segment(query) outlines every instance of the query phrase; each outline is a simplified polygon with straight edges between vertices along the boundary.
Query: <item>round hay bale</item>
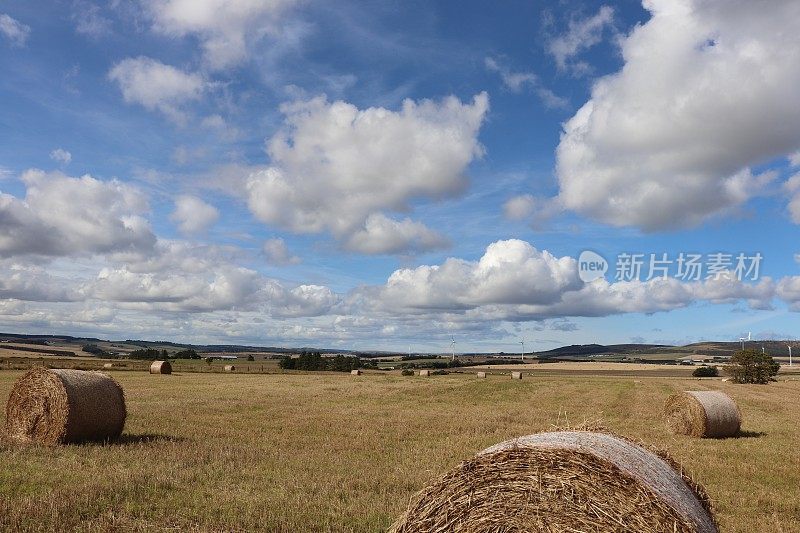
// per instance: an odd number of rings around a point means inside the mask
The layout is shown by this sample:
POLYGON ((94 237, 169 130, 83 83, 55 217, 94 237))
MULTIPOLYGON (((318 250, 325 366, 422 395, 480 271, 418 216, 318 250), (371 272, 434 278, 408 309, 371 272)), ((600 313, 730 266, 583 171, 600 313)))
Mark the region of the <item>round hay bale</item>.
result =
POLYGON ((126 409, 123 389, 114 379, 104 373, 65 369, 46 369, 39 367, 28 372, 14 384, 6 408, 6 432, 12 439, 48 445, 89 441, 101 441, 115 439, 122 433, 126 417, 126 409))
POLYGON ((739 434, 741 423, 741 413, 735 401, 722 391, 686 391, 670 396, 666 401, 664 411, 668 427, 675 433, 694 437, 719 438, 733 437, 739 434))
POLYGON ((226 365, 223 370, 225 371, 223 372, 235 372, 236 369, 234 365, 226 365))
POLYGON ((429 377, 430 375, 430 370, 420 370, 419 372, 419 376, 424 377, 429 377))
POLYGON ((487 376, 486 372, 477 372, 476 376, 478 377, 476 378, 486 378, 487 376))
POLYGON ((104 365, 103 363, 103 368, 108 369, 115 367, 113 363, 105 363, 104 365))
POLYGON ((705 492, 684 475, 673 463, 632 442, 609 434, 580 431, 564 431, 535 434, 504 442, 483 451, 437 479, 413 497, 407 509, 389 529, 390 533, 431 532, 477 533, 490 531, 551 532, 568 531, 717 533, 717 527, 705 492))
POLYGON ((153 361, 150 366, 149 370, 150 374, 172 374, 172 367, 170 362, 166 361, 153 361))
POLYGON ((353 375, 357 376, 362 374, 361 370, 355 369, 353 370, 351 370, 351 375, 353 375))

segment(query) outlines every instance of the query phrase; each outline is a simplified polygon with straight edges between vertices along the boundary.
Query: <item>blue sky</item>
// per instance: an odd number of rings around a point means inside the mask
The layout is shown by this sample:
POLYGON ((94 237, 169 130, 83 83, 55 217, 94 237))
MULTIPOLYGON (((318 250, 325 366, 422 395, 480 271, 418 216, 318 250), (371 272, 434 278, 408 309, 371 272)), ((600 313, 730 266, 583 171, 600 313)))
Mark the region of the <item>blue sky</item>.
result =
POLYGON ((707 339, 734 340, 750 331, 761 338, 795 338, 800 295, 796 240, 800 211, 800 77, 800 9, 792 2, 758 3, 689 0, 633 2, 373 2, 173 0, 97 3, 80 0, 42 5, 12 1, 0 5, 0 330, 251 344, 445 351, 452 333, 460 350, 507 350, 521 338, 535 350, 575 343, 657 342, 684 343, 707 339), (617 254, 665 254, 674 261, 680 253, 762 255, 758 278, 739 279, 731 269, 696 279, 615 280, 617 254), (610 264, 605 279, 582 280, 576 258, 586 249, 600 253, 610 264))

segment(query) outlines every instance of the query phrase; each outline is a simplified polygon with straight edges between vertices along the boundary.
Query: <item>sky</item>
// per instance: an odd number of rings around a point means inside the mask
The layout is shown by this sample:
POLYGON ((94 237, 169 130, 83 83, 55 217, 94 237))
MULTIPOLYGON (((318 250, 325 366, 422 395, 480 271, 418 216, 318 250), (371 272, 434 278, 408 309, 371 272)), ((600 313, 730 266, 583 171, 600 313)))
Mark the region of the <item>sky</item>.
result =
POLYGON ((705 340, 797 339, 800 307, 800 32, 800 3, 788 0, 628 0, 616 2, 462 1, 171 0, 11 2, 0 2, 0 331, 187 342, 439 352, 488 351, 546 350, 565 344, 637 342, 683 344, 705 340))

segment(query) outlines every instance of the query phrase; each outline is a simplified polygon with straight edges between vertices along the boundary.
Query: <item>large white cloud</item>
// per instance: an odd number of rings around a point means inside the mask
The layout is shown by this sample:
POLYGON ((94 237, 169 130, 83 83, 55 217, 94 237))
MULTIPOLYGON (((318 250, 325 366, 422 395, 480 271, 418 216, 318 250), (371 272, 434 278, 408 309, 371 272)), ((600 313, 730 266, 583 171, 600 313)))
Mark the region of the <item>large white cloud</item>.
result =
POLYGON ((150 110, 158 110, 177 123, 185 123, 186 117, 183 107, 186 102, 199 99, 208 86, 203 77, 199 74, 184 71, 151 58, 141 56, 136 58, 127 58, 115 64, 108 73, 109 79, 117 83, 126 102, 139 104, 150 110))
POLYGON ((558 300, 565 291, 578 289, 583 285, 578 276, 576 260, 568 257, 557 258, 545 251, 539 251, 528 243, 520 240, 497 241, 488 246, 484 255, 476 263, 455 258, 448 259, 441 265, 425 265, 414 268, 406 268, 395 271, 377 296, 377 300, 388 308, 409 309, 431 309, 448 310, 467 309, 492 304, 510 304, 532 302, 547 304, 558 300))
POLYGON ((280 17, 298 0, 145 0, 145 4, 153 20, 154 30, 167 35, 178 36, 193 35, 197 36, 203 47, 205 61, 209 67, 216 69, 232 66, 244 60, 247 56, 249 44, 265 36, 278 34, 280 17))
POLYGON ((772 176, 753 176, 752 167, 798 150, 800 139, 800 39, 800 3, 793 0, 778 0, 766 3, 743 0, 647 0, 643 3, 653 17, 620 42, 625 63, 619 72, 598 80, 593 87, 591 99, 567 122, 557 152, 557 171, 560 184, 560 199, 566 207, 609 224, 654 230, 690 226, 738 206, 757 193, 772 176))
POLYGON ((145 196, 134 187, 116 180, 101 181, 88 175, 78 178, 70 177, 60 172, 47 173, 39 170, 28 170, 21 178, 27 187, 25 199, 20 199, 0 192, 0 256, 9 256, 30 254, 52 256, 92 253, 105 253, 151 249, 156 240, 144 215, 148 208, 145 196))
POLYGON ((391 233, 394 242, 400 234, 409 244, 420 243, 423 248, 431 247, 435 240, 431 231, 410 223, 392 221, 374 216, 383 211, 406 211, 414 198, 440 198, 458 193, 467 186, 466 167, 484 152, 476 137, 488 109, 488 96, 482 92, 467 104, 451 96, 439 102, 406 100, 398 112, 376 107, 361 110, 343 101, 329 102, 322 97, 281 106, 286 118, 284 128, 268 141, 267 149, 273 165, 268 168, 251 174, 247 182, 248 206, 258 219, 295 232, 314 233, 328 231, 343 242, 352 239, 349 246, 366 251, 396 250, 397 246, 375 247, 373 236, 378 232, 391 233), (365 225, 372 215, 371 226, 365 225))

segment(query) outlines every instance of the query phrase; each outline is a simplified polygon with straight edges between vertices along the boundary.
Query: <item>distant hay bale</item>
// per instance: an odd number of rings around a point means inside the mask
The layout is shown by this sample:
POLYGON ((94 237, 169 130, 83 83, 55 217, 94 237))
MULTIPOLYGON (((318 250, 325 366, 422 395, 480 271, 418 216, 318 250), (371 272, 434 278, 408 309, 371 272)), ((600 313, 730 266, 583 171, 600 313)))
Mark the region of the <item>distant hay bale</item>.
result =
POLYGON ((171 364, 167 361, 153 361, 150 366, 149 370, 150 374, 172 374, 172 368, 171 364))
POLYGON ((511 378, 515 380, 521 380, 522 378, 522 372, 512 372, 511 374, 511 378))
POLYGON ((11 438, 22 441, 50 445, 88 441, 101 441, 115 439, 122 433, 126 417, 126 409, 123 389, 114 379, 104 373, 65 369, 46 369, 39 367, 28 372, 14 384, 6 408, 6 431, 11 438))
POLYGON ((351 370, 351 375, 355 375, 357 376, 362 374, 361 370, 355 369, 353 370, 351 370))
POLYGON ((424 377, 429 377, 430 375, 430 370, 420 370, 419 372, 419 376, 424 377))
POLYGON ((478 377, 476 378, 486 378, 487 376, 486 372, 477 372, 476 376, 478 377))
POLYGON ((722 391, 687 391, 672 395, 666 401, 664 411, 668 427, 675 433, 694 437, 723 438, 736 436, 739 432, 741 424, 741 413, 735 401, 722 391))
POLYGON ((444 532, 476 533, 492 531, 547 532, 573 531, 714 533, 718 531, 708 498, 702 488, 693 482, 671 461, 627 440, 609 434, 580 431, 564 431, 535 434, 504 442, 486 449, 435 480, 412 498, 406 510, 389 529, 389 533, 444 532))
POLYGON ((103 363, 103 368, 108 369, 115 367, 113 363, 105 363, 104 365, 103 363))
POLYGON ((227 365, 223 367, 224 372, 235 372, 236 369, 234 365, 227 365))

